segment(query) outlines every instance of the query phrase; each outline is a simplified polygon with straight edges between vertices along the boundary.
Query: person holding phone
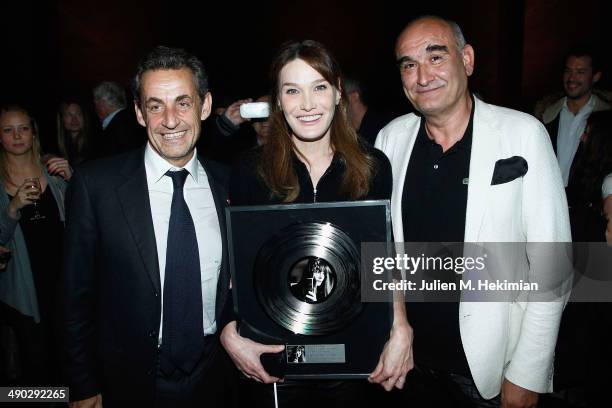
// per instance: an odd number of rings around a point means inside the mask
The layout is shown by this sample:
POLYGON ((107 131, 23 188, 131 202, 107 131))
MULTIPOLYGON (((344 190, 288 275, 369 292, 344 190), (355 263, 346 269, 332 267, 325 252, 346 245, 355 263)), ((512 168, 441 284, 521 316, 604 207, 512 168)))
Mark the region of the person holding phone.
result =
MULTIPOLYGON (((339 66, 328 50, 318 43, 310 40, 284 44, 273 61, 271 71, 272 93, 268 142, 247 153, 234 169, 230 184, 230 205, 249 205, 389 199, 391 194, 391 169, 388 161, 381 152, 360 142, 357 135, 348 122, 346 103, 339 66)), ((282 352, 284 345, 261 345, 239 335, 235 321, 225 327, 221 335, 222 343, 240 371, 255 382, 247 383, 252 399, 263 406, 271 404, 271 388, 256 383, 270 384, 279 380, 266 372, 260 361, 261 354, 282 352)), ((381 383, 387 390, 403 387, 405 376, 412 367, 411 338, 412 334, 406 321, 403 304, 397 304, 395 310, 394 320, 390 338, 381 354, 380 361, 370 378, 372 382, 381 383)), ((363 383, 352 381, 328 381, 300 382, 282 383, 278 402, 283 406, 311 406, 313 402, 346 406, 363 402, 363 383)))
MULTIPOLYGON (((56 337, 53 330, 56 314, 56 285, 61 267, 61 257, 63 246, 65 180, 58 176, 50 175, 47 167, 41 163, 41 152, 36 122, 27 110, 19 106, 10 106, 0 109, 0 244, 10 250, 12 258, 0 276, 0 309, 3 317, 14 330, 19 344, 23 373, 22 379, 23 385, 35 386, 56 384, 58 379, 58 362, 52 359, 57 356, 56 337)), ((53 162, 62 166, 62 172, 68 179, 72 175, 66 160, 59 159, 53 162)))

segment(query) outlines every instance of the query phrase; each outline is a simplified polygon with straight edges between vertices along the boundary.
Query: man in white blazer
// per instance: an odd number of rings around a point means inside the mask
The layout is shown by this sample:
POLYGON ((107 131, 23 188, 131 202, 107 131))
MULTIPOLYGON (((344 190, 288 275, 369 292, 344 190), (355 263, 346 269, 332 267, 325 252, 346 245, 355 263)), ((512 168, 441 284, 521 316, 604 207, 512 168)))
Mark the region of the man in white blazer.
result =
MULTIPOLYGON (((457 24, 431 15, 411 22, 398 37, 395 51, 405 94, 419 113, 401 116, 382 129, 375 146, 385 152, 391 161, 394 178, 392 205, 393 228, 396 241, 415 241, 417 237, 440 237, 439 241, 449 241, 458 234, 441 235, 422 224, 423 235, 412 233, 425 220, 434 220, 432 228, 460 228, 459 240, 467 242, 567 242, 571 240, 566 200, 559 168, 545 128, 534 118, 526 114, 485 103, 470 94, 467 81, 474 68, 474 50, 465 40, 457 24), (436 179, 436 171, 443 171, 446 164, 453 167, 447 178, 456 178, 457 182, 436 179), (497 181, 498 168, 506 164, 514 169, 497 181), (448 189, 459 193, 447 198, 448 189), (428 192, 411 190, 413 185, 428 192)), ((452 324, 430 323, 439 317, 435 311, 425 310, 430 332, 415 325, 415 362, 419 366, 419 336, 423 336, 421 346, 430 343, 442 345, 436 351, 443 354, 455 346, 460 351, 449 354, 459 362, 466 361, 467 373, 457 377, 450 369, 450 378, 461 378, 457 388, 464 394, 459 400, 477 406, 534 407, 537 403, 539 393, 551 392, 553 358, 560 318, 567 298, 563 296, 556 302, 459 302, 452 317, 457 321, 457 344, 444 345, 445 339, 452 339, 452 324), (436 324, 443 335, 435 336, 430 327, 436 324)), ((539 273, 532 268, 537 262, 526 249, 524 264, 528 274, 539 273)), ((408 321, 419 313, 413 313, 415 304, 407 304, 408 321)), ((434 369, 434 378, 449 377, 434 369)))

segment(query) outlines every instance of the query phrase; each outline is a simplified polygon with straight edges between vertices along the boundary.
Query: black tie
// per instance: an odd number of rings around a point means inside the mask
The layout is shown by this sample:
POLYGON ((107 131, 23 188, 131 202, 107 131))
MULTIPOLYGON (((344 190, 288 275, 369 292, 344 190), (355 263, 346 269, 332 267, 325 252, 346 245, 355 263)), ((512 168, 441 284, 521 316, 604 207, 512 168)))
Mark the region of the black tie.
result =
POLYGON ((204 348, 203 313, 199 253, 194 224, 188 207, 183 195, 183 187, 189 171, 183 169, 179 171, 169 171, 165 174, 172 179, 174 186, 168 232, 167 248, 163 297, 163 318, 162 349, 161 370, 166 373, 172 373, 176 367, 185 373, 190 373, 201 357, 204 348))

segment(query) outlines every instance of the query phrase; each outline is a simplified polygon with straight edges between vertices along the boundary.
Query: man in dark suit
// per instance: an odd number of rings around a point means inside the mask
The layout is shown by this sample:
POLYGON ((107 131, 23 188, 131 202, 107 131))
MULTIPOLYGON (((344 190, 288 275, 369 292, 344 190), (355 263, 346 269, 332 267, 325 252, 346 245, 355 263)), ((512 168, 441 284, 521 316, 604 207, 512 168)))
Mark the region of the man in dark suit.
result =
POLYGON ((138 147, 145 143, 147 137, 144 129, 139 126, 133 110, 127 108, 125 92, 122 86, 115 82, 107 81, 103 81, 95 87, 93 92, 95 111, 101 123, 102 129, 101 137, 96 141, 95 150, 96 157, 104 157, 128 151, 138 147))
POLYGON ((376 138, 380 130, 386 126, 395 116, 387 112, 376 111, 368 106, 367 100, 364 95, 368 95, 364 91, 364 87, 360 81, 347 77, 344 81, 344 86, 346 94, 348 98, 348 115, 351 125, 362 139, 366 141, 373 146, 375 144, 376 138))
POLYGON ((65 264, 62 284, 67 369, 72 407, 127 406, 223 406, 234 370, 219 345, 217 333, 223 328, 223 312, 228 301, 229 279, 223 210, 226 203, 226 173, 221 166, 197 158, 195 145, 200 135, 201 123, 210 113, 212 103, 204 68, 198 59, 179 49, 156 47, 140 64, 133 82, 137 121, 147 129, 148 141, 145 147, 116 156, 87 163, 80 168, 71 183, 67 197, 67 214, 65 264))

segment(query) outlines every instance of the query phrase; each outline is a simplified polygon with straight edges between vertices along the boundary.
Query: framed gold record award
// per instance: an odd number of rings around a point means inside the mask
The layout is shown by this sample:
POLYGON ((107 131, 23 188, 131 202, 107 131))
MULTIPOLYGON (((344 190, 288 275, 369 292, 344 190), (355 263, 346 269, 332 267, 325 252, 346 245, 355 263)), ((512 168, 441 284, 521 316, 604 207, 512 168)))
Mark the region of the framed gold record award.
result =
POLYGON ((366 303, 361 301, 361 243, 384 242, 390 247, 391 235, 389 200, 372 201, 259 206, 229 207, 226 211, 234 305, 239 318, 239 331, 241 335, 265 344, 284 344, 286 349, 280 354, 262 354, 262 363, 270 374, 288 379, 307 378, 322 378, 339 379, 367 377, 374 369, 390 331, 392 315, 392 302, 366 303))

